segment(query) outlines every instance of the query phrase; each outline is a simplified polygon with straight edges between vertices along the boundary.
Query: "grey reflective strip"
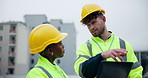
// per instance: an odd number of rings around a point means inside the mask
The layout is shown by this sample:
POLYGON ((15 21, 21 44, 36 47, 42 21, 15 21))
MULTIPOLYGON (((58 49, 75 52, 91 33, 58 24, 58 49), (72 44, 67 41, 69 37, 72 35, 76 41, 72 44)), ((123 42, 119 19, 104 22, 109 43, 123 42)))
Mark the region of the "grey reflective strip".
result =
POLYGON ((41 71, 44 71, 48 77, 48 78, 52 78, 52 76, 48 73, 49 72, 42 67, 40 66, 36 66, 33 68, 39 68, 43 70, 41 71))
MULTIPOLYGON (((82 62, 79 67, 79 75, 81 78, 85 78, 82 73, 82 62)), ((85 55, 79 55, 79 58, 78 56, 77 60, 81 57, 83 57, 87 59, 91 58, 90 57, 85 55)))
MULTIPOLYGON (((125 42, 125 41, 120 38, 119 37, 120 44, 120 48, 126 49, 125 42)), ((123 57, 122 57, 124 61, 127 61, 127 57, 125 56, 123 57)))
POLYGON ((92 46, 90 42, 89 43, 89 39, 86 43, 87 45, 88 50, 89 48, 90 55, 92 58, 92 46))
POLYGON ((79 57, 83 57, 87 59, 91 58, 90 57, 86 55, 79 55, 79 57))
POLYGON ((81 78, 85 78, 82 73, 82 62, 79 67, 79 75, 81 78))
MULTIPOLYGON (((120 38, 119 37, 120 41, 120 48, 126 49, 125 41, 120 38)), ((131 69, 134 69, 140 67, 142 65, 138 62, 137 62, 135 63, 134 63, 131 69)), ((123 60, 126 61, 127 61, 127 57, 125 56, 121 58, 125 59, 123 60)))
POLYGON ((125 41, 120 38, 119 37, 120 43, 120 48, 126 49, 125 42, 125 41))
POLYGON ((81 57, 83 57, 87 59, 91 58, 90 57, 85 55, 79 55, 79 57, 75 60, 77 60, 81 57))
POLYGON ((135 69, 141 66, 142 65, 138 62, 135 62, 132 67, 131 69, 135 69))
MULTIPOLYGON (((79 75, 81 78, 85 78, 82 73, 82 62, 79 67, 79 75)), ((75 60, 77 60, 81 57, 83 57, 87 59, 91 58, 90 57, 85 55, 79 55, 79 57, 75 60)))

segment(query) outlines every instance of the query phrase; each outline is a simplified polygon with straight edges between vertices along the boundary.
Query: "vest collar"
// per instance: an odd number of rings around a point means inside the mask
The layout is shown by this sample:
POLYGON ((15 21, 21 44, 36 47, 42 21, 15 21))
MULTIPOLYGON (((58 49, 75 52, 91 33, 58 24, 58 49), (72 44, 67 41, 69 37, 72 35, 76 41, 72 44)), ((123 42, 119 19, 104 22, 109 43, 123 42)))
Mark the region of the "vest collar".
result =
MULTIPOLYGON (((111 32, 111 36, 105 41, 100 38, 101 37, 96 37, 92 36, 92 40, 93 39, 96 41, 102 42, 106 42, 112 40, 114 36, 114 33, 111 32)), ((109 32, 110 32, 110 31, 109 30, 109 32)))
POLYGON ((49 67, 53 67, 57 65, 56 62, 53 62, 53 64, 44 57, 40 55, 39 54, 39 58, 37 64, 38 65, 40 65, 49 67))

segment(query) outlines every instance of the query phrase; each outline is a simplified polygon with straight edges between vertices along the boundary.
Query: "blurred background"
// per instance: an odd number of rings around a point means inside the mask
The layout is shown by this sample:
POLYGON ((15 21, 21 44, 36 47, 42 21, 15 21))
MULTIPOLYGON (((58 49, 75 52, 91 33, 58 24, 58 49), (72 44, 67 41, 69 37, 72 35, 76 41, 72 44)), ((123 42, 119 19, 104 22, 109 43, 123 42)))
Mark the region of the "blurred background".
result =
POLYGON ((148 40, 147 42, 148 36, 148 9, 146 9, 148 6, 148 0, 93 0, 0 0, 0 78, 25 78, 25 76, 30 69, 35 65, 37 60, 38 54, 29 54, 28 37, 31 30, 36 26, 44 23, 48 23, 53 25, 59 30, 62 32, 66 32, 70 35, 65 39, 64 39, 63 43, 65 46, 66 52, 64 57, 56 60, 57 64, 68 74, 70 78, 79 78, 75 73, 73 67, 76 57, 75 53, 81 43, 85 43, 87 40, 91 38, 91 35, 87 29, 87 27, 82 25, 79 21, 80 21, 81 17, 81 9, 84 4, 88 4, 93 3, 100 5, 106 12, 105 16, 106 16, 107 21, 106 23, 109 30, 110 30, 118 36, 128 41, 132 46, 139 61, 143 67, 144 68, 143 75, 145 77, 148 73, 148 40))

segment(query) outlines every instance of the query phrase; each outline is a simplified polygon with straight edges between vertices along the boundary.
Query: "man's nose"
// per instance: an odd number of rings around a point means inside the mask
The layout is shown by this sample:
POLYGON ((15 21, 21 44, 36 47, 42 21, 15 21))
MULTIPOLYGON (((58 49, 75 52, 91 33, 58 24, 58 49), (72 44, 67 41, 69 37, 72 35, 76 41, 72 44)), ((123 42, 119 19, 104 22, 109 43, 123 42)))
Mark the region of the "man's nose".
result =
POLYGON ((91 30, 93 30, 95 26, 92 24, 89 26, 90 31, 91 30))

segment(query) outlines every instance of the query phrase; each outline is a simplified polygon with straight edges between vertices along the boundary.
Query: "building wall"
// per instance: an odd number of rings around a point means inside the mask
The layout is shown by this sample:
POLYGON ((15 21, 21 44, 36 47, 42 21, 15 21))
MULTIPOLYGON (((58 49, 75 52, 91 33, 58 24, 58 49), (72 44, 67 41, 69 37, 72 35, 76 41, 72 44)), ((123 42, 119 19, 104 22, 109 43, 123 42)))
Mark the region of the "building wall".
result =
POLYGON ((32 28, 45 22, 47 22, 47 17, 44 15, 26 15, 24 16, 25 22, 30 29, 32 29, 32 28))
POLYGON ((74 65, 76 58, 76 32, 75 28, 74 23, 64 23, 62 28, 61 31, 62 32, 64 32, 68 33, 67 39, 66 37, 63 41, 64 46, 65 44, 65 49, 66 53, 65 51, 65 55, 61 60, 61 68, 62 66, 63 70, 66 70, 64 71, 68 73, 66 74, 73 75, 75 74, 74 69, 74 65))
POLYGON ((62 20, 58 19, 51 19, 50 23, 56 27, 59 31, 66 33, 68 33, 68 36, 63 40, 62 41, 63 45, 64 43, 65 48, 65 52, 64 57, 57 59, 56 61, 61 68, 69 75, 75 75, 74 68, 73 70, 74 66, 74 64, 76 57, 76 53, 75 55, 76 49, 76 30, 74 24, 75 23, 63 23, 62 20))
POLYGON ((8 47, 9 43, 8 40, 9 42, 9 34, 10 26, 6 24, 0 24, 2 27, 3 25, 3 31, 2 29, 0 34, 2 37, 2 41, 0 43, 1 43, 0 46, 2 47, 2 51, 0 55, 1 59, 1 67, 0 65, 1 73, 0 74, 2 75, 7 73, 8 63, 8 59, 9 45, 8 47))
POLYGON ((28 56, 27 58, 28 54, 28 46, 27 42, 28 42, 27 40, 28 30, 24 23, 18 22, 7 22, 5 23, 0 23, 0 26, 3 26, 3 30, 0 31, 1 32, 0 35, 1 37, 2 35, 3 39, 0 43, 1 43, 0 47, 2 47, 2 51, 0 55, 1 61, 0 68, 1 70, 0 75, 23 75, 27 73, 28 71, 28 56), (21 70, 23 67, 23 71, 21 70))
POLYGON ((15 74, 18 75, 23 75, 27 73, 29 69, 29 52, 28 41, 29 29, 25 26, 22 24, 18 23, 17 26, 17 33, 18 31, 17 36, 17 40, 16 47, 17 45, 16 50, 17 53, 16 54, 16 65, 15 74), (23 67, 23 71, 19 69, 22 69, 23 67))

